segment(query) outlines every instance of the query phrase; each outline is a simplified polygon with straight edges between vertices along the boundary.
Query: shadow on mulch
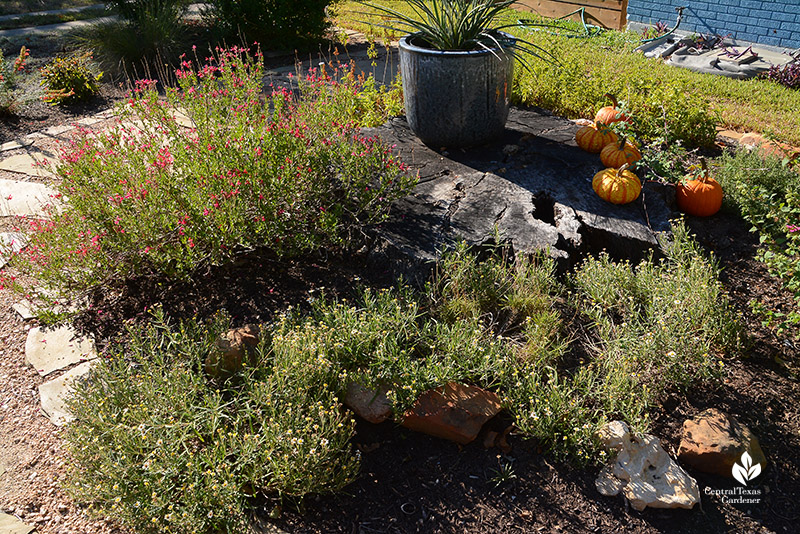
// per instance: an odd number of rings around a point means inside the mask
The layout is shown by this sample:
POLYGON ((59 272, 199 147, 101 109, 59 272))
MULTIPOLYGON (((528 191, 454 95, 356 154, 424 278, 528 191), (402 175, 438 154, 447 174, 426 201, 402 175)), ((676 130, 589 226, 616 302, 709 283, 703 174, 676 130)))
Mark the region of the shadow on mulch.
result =
POLYGON ((125 325, 149 320, 149 308, 160 304, 167 316, 177 319, 196 317, 201 320, 210 318, 223 309, 230 317, 234 325, 268 322, 290 307, 308 311, 310 297, 324 295, 329 298, 354 299, 362 287, 387 287, 397 284, 389 269, 367 264, 366 258, 356 255, 346 258, 337 256, 279 260, 270 252, 253 252, 228 265, 203 269, 186 280, 170 280, 162 276, 144 276, 127 280, 120 286, 107 286, 94 292, 89 298, 90 308, 73 321, 78 328, 93 333, 99 339, 110 339, 123 332, 125 325))

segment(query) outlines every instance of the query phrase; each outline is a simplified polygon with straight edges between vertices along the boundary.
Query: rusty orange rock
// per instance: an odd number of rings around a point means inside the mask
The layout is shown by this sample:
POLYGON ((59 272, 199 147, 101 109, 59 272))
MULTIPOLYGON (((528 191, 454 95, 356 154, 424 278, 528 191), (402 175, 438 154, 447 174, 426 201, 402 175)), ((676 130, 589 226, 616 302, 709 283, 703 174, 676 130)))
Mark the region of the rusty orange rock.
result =
POLYGON ((402 425, 410 429, 463 444, 469 443, 475 439, 485 423, 501 411, 501 403, 499 397, 494 393, 475 386, 465 385, 451 382, 442 387, 427 391, 419 397, 412 408, 405 413, 402 425))
POLYGON ((234 374, 243 368, 245 361, 250 365, 254 364, 253 358, 255 350, 259 342, 260 332, 259 325, 250 324, 231 330, 221 335, 216 341, 214 348, 207 357, 204 365, 206 373, 215 378, 228 376, 234 374))
POLYGON ((737 422, 734 418, 719 410, 711 408, 684 422, 681 442, 679 447, 678 458, 680 462, 699 471, 732 478, 732 468, 744 452, 748 452, 754 463, 761 464, 762 470, 766 465, 766 459, 757 439, 747 427, 737 422))

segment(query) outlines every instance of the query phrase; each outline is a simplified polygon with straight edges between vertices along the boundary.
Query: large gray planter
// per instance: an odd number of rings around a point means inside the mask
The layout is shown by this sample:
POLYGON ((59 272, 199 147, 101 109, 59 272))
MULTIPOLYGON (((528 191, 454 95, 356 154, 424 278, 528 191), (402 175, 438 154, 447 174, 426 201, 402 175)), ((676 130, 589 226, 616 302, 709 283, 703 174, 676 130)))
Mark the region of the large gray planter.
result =
MULTIPOLYGON (((511 54, 502 50, 454 51, 440 51, 418 46, 419 38, 410 35, 402 38, 399 45, 401 69, 406 116, 412 131, 426 144, 433 148, 470 146, 485 143, 496 138, 504 131, 509 109, 509 97, 513 80, 513 58, 511 54)), ((512 36, 505 34, 510 42, 514 40, 512 36)))

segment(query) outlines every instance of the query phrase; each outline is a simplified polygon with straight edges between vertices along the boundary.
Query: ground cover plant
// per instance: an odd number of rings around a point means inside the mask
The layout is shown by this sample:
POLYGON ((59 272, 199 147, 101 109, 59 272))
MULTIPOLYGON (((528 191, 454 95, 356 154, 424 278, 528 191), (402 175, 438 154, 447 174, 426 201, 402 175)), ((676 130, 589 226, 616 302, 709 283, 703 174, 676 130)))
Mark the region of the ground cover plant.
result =
MULTIPOLYGON (((800 122, 800 93, 766 80, 757 79, 742 81, 698 73, 665 65, 659 60, 646 58, 632 50, 639 44, 641 36, 633 32, 606 31, 587 38, 575 38, 577 32, 569 30, 569 23, 559 23, 560 28, 552 28, 553 21, 529 12, 509 10, 505 22, 513 23, 523 18, 541 26, 527 29, 508 28, 507 31, 553 53, 558 62, 529 61, 530 71, 518 68, 513 96, 515 102, 522 105, 536 105, 570 118, 593 118, 595 111, 605 104, 605 93, 612 93, 625 103, 630 113, 638 118, 637 131, 643 142, 665 137, 672 144, 680 140, 686 148, 712 144, 717 123, 727 128, 768 133, 785 142, 800 144, 800 135, 792 125, 800 122)), ((371 24, 380 23, 377 15, 369 15, 357 2, 346 2, 337 10, 337 24, 370 33, 371 24)), ((403 2, 388 0, 380 3, 402 12, 403 2)))
POLYGON ((303 80, 304 97, 296 100, 290 90, 275 91, 262 102, 261 82, 264 66, 241 49, 221 50, 204 65, 186 60, 177 74, 180 87, 169 89, 165 100, 160 98, 153 81, 140 81, 121 111, 116 128, 96 136, 87 132, 64 151, 57 171, 63 179, 58 189, 70 201, 53 207, 50 221, 31 221, 32 243, 17 258, 21 267, 41 282, 65 292, 83 291, 132 276, 153 273, 181 278, 203 265, 225 263, 243 251, 266 246, 280 257, 311 252, 323 246, 345 247, 357 241, 360 227, 380 221, 392 200, 405 193, 415 182, 385 146, 356 132, 360 121, 368 121, 386 92, 349 72, 342 75, 342 83, 328 84, 325 76, 313 75, 303 80), (179 125, 177 115, 193 121, 192 128, 179 125), (365 99, 358 97, 359 88, 367 86, 365 99))
MULTIPOLYGON (((732 153, 726 153, 718 160, 715 175, 724 188, 728 205, 739 212, 758 234, 762 246, 758 258, 766 263, 772 273, 781 280, 786 288, 793 293, 800 304, 800 175, 785 161, 773 155, 743 149, 732 153)), ((776 327, 779 333, 788 332, 800 325, 800 314, 795 310, 780 311, 764 309, 755 301, 755 309, 764 315, 766 321, 776 327)))
POLYGON ((713 263, 704 258, 680 226, 662 261, 650 260, 635 267, 603 257, 588 259, 565 284, 555 280, 552 261, 542 258, 512 260, 500 249, 492 249, 483 261, 463 245, 446 254, 434 278, 421 291, 401 285, 394 289, 364 289, 355 303, 316 297, 308 314, 289 310, 272 323, 261 326, 261 340, 251 364, 229 378, 209 378, 202 369, 215 338, 230 325, 223 316, 204 326, 195 319, 172 325, 159 311, 149 326, 134 327, 100 364, 93 377, 79 386, 72 407, 77 418, 66 433, 74 463, 70 486, 73 494, 99 514, 108 515, 142 532, 235 532, 248 522, 248 509, 256 502, 339 490, 357 475, 359 456, 350 444, 354 423, 341 404, 350 381, 371 387, 387 383, 396 422, 422 392, 453 381, 472 384, 496 391, 521 432, 539 442, 553 456, 582 464, 604 460, 594 434, 609 419, 623 418, 639 430, 648 429, 650 412, 664 395, 725 374, 720 360, 734 355, 739 335, 720 289, 713 263), (587 321, 591 335, 575 337, 575 318, 587 321))

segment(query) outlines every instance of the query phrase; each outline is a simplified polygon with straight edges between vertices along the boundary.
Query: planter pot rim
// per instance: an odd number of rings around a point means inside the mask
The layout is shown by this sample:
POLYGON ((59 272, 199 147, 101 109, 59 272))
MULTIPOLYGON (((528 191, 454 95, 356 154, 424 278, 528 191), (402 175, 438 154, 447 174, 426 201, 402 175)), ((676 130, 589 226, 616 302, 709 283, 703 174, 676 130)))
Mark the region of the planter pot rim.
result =
MULTIPOLYGON (((497 47, 487 49, 471 50, 440 50, 418 46, 410 41, 420 35, 415 33, 403 36, 399 42, 399 46, 415 53, 420 54, 424 54, 434 56, 475 56, 496 53, 497 47)), ((506 40, 512 43, 516 41, 516 37, 501 31, 497 31, 506 40)))

